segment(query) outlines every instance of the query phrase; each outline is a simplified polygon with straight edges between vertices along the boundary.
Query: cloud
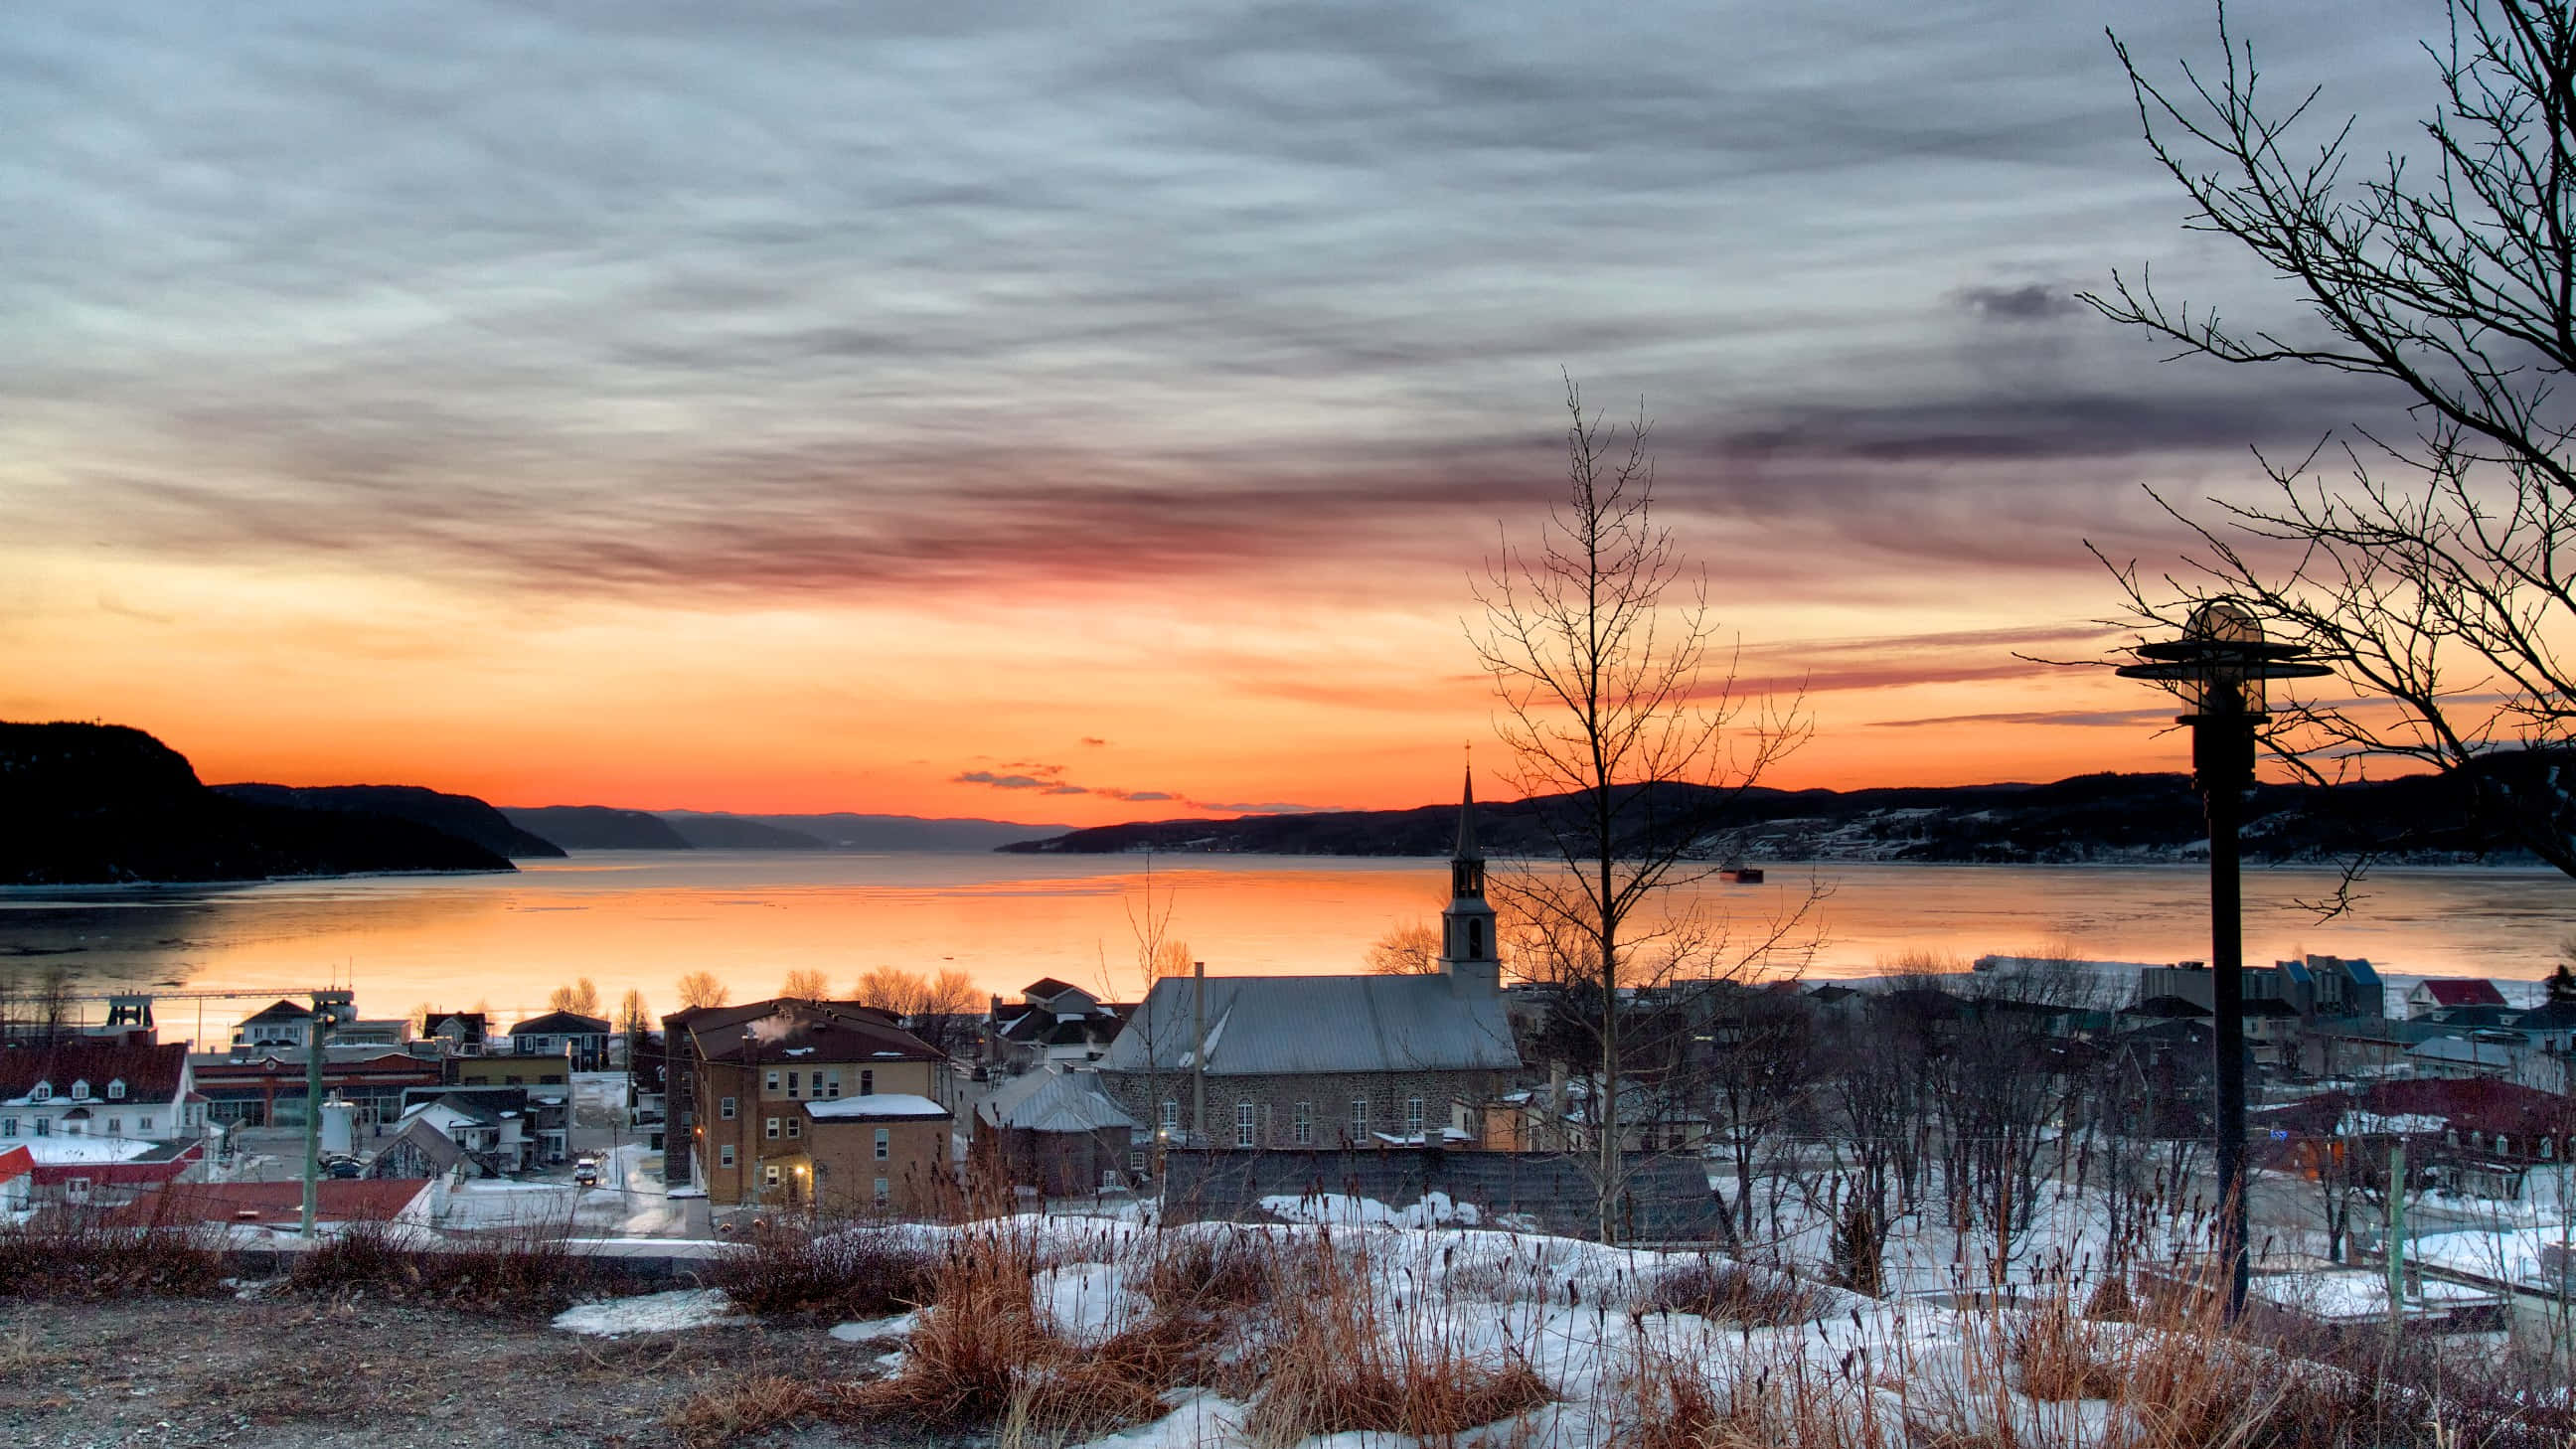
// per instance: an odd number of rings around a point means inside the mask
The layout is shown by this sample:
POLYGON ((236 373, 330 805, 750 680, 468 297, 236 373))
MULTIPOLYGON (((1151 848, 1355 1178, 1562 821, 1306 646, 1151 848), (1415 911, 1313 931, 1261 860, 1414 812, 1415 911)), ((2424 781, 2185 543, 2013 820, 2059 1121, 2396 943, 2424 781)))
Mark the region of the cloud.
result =
POLYGON ((1006 790, 1042 789, 1049 793, 1063 793, 1056 781, 1020 774, 1004 775, 986 771, 971 771, 952 776, 952 783, 980 784, 1006 790))
POLYGON ((1109 742, 1102 738, 1086 736, 1080 739, 1079 744, 1088 747, 1104 747, 1109 742))
POLYGON ((2119 710, 2021 711, 1964 714, 1871 722, 1870 728, 1900 729, 1967 724, 2100 728, 2134 728, 2145 724, 2172 723, 2177 709, 2170 703, 2158 706, 2119 710))

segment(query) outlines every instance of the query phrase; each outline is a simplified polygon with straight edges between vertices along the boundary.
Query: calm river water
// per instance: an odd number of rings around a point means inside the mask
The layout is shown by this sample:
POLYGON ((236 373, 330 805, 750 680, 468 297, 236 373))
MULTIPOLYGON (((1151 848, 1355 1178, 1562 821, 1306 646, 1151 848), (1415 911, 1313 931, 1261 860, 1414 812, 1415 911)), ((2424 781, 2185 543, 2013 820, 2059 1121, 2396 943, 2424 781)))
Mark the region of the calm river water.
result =
MULTIPOLYGON (((0 890, 0 972, 65 961, 94 989, 124 984, 278 989, 354 980, 363 1015, 399 1015, 421 1001, 460 1009, 484 1002, 506 1017, 540 1004, 551 987, 587 975, 609 1002, 638 987, 656 1012, 675 1007, 673 981, 697 969, 717 973, 741 1001, 769 995, 789 969, 822 968, 838 986, 875 965, 965 969, 984 990, 1010 994, 1042 975, 1135 994, 1130 910, 1142 909, 1143 857, 602 852, 531 864, 512 876, 393 877, 162 889, 0 890)), ((2160 961, 2206 957, 2205 873, 2197 867, 2040 867, 1831 864, 1811 868, 1830 894, 1816 910, 1823 938, 1809 975, 1870 975, 1910 951, 1965 958, 1997 951, 2160 961)), ((2552 872, 2464 867, 2376 872, 2353 913, 2324 924, 2298 905, 2332 889, 2331 871, 2249 869, 2246 879, 2248 960, 2307 950, 2369 957, 2386 972, 2539 978, 2576 922, 2576 884, 2552 872)), ((1325 972, 1357 969, 1370 943, 1392 927, 1437 914, 1446 864, 1429 860, 1158 856, 1154 890, 1171 904, 1170 927, 1213 972, 1325 972)), ((1774 867, 1765 886, 1704 885, 1694 895, 1703 915, 1753 925, 1803 896, 1810 868, 1774 867)), ((208 1037, 263 1003, 205 1007, 208 1037)), ((194 1030, 197 1006, 163 1009, 165 1028, 194 1030)))

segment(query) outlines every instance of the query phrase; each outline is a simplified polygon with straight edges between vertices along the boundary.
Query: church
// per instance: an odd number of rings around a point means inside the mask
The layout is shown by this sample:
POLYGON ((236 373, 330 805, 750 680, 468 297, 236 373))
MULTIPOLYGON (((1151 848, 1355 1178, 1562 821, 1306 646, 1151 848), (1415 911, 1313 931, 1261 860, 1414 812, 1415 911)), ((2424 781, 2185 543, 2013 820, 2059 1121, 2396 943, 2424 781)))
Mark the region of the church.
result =
POLYGON ((1101 1086, 1128 1111, 1171 1143, 1226 1148, 1332 1148, 1467 1140, 1461 1110, 1503 1091, 1522 1067, 1504 1005, 1494 912, 1486 898, 1486 862, 1477 844, 1471 778, 1463 796, 1442 927, 1442 953, 1433 972, 1402 976, 1342 975, 1173 977, 1159 981, 1098 1065, 1101 1086))

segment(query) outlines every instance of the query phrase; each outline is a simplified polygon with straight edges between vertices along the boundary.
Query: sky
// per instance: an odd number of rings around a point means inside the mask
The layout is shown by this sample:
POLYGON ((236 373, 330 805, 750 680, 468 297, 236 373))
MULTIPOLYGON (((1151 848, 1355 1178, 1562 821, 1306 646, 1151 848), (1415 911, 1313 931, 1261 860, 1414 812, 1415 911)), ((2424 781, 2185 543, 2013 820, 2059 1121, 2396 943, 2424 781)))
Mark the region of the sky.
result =
MULTIPOLYGON (((23 13, 0 34, 0 719, 104 719, 152 730, 214 780, 419 783, 510 804, 895 813, 1069 822, 1446 799, 1467 745, 1492 768, 1494 704, 1468 643, 1473 579, 1502 544, 1531 541, 1563 476, 1566 379, 1610 422, 1650 417, 1660 516, 1704 577, 1740 692, 1799 696, 1816 733, 1766 784, 1950 784, 2182 765, 2167 706, 2116 680, 2021 659, 2106 656, 2118 591, 2084 545, 2161 570, 2182 542, 2146 489, 2195 500, 2253 487, 2252 445, 2299 449, 2392 403, 2332 378, 2177 361, 2073 300, 2123 270, 2241 319, 2303 325, 2284 287, 2205 234, 2149 156, 2105 24, 2162 80, 2220 56, 2203 4, 1225 4, 267 4, 251 10, 102 2, 23 13)), ((2274 0, 2232 16, 2283 97, 2314 84, 2368 156, 2430 107, 2432 3, 2274 0)))

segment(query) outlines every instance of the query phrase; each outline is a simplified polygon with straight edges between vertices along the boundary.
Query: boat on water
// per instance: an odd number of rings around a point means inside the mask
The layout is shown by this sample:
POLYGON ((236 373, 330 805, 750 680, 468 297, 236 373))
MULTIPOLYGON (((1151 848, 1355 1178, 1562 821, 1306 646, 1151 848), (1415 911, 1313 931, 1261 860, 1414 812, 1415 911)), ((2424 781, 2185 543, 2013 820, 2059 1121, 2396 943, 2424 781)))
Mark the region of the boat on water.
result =
POLYGON ((1762 868, 1737 862, 1731 862, 1721 867, 1718 873, 1719 879, 1724 882, 1739 884, 1763 884, 1764 873, 1762 868))

